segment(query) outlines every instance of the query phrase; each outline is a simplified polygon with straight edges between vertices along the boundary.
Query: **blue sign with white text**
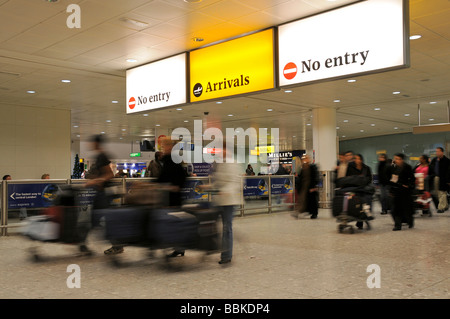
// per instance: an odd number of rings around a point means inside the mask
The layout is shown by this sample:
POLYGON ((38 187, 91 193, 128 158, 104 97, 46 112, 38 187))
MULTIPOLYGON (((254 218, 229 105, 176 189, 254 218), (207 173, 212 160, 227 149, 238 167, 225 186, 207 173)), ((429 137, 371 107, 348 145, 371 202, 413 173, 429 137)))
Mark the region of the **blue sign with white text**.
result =
POLYGON ((49 207, 52 205, 57 193, 60 189, 57 184, 8 184, 8 209, 29 208, 42 208, 49 207))

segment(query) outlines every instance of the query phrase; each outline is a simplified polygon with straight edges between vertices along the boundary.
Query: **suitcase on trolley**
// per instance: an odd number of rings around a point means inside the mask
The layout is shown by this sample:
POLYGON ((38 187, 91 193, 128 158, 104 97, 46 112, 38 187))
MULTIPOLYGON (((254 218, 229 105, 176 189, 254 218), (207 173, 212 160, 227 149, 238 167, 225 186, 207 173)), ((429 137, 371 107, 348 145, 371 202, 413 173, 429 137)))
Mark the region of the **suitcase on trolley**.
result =
POLYGON ((147 234, 148 212, 145 208, 129 206, 131 207, 124 207, 105 209, 102 213, 105 219, 105 238, 116 244, 124 244, 143 243, 148 241, 147 234))
POLYGON ((149 232, 152 238, 156 243, 158 245, 162 247, 178 247, 189 248, 195 246, 198 242, 199 237, 198 230, 199 223, 196 217, 183 211, 156 210, 151 213, 151 217, 149 225, 149 232))

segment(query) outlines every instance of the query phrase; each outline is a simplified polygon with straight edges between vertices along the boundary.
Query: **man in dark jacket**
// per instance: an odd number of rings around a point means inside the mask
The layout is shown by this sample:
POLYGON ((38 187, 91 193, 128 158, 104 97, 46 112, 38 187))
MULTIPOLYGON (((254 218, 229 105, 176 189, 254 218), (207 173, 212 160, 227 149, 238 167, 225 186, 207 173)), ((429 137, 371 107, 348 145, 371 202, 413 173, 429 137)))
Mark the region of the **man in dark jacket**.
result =
POLYGON ((449 178, 450 161, 444 154, 444 149, 441 147, 437 147, 436 152, 436 156, 431 162, 429 169, 431 188, 433 190, 432 195, 433 201, 437 209, 438 209, 437 213, 442 213, 449 209, 449 205, 447 199, 447 192, 449 188, 450 179, 449 178))
POLYGON ((414 208, 412 194, 415 184, 415 178, 412 167, 408 164, 404 162, 404 154, 399 153, 394 155, 394 167, 392 168, 390 177, 391 193, 393 197, 393 208, 392 213, 395 225, 393 230, 396 231, 401 230, 402 223, 404 222, 408 223, 410 229, 414 226, 414 217, 413 219, 414 208))
POLYGON ((169 138, 165 138, 161 140, 163 152, 162 161, 163 165, 159 176, 156 182, 165 185, 164 189, 165 188, 168 192, 169 201, 168 205, 179 208, 182 205, 181 190, 185 185, 187 174, 181 164, 176 164, 173 160, 171 154, 174 144, 174 142, 169 138))

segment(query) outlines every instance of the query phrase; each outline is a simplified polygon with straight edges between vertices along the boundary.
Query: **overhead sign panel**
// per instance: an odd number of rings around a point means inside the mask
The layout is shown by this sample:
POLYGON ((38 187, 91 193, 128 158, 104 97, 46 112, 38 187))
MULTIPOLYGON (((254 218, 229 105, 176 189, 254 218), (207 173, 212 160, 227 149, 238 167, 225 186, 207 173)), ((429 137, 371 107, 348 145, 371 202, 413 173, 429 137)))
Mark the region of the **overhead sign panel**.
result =
POLYGON ((334 10, 280 26, 279 27, 279 80, 280 86, 284 86, 367 73, 371 73, 409 66, 408 2, 404 0, 368 0, 334 10))
POLYGON ((128 114, 157 109, 187 103, 187 92, 186 75, 187 63, 186 52, 179 55, 155 62, 131 69, 126 71, 126 80, 127 102, 126 109, 128 114))
POLYGON ((193 51, 190 54, 190 101, 194 102, 230 96, 265 90, 274 88, 274 29, 269 29, 264 31, 193 51))

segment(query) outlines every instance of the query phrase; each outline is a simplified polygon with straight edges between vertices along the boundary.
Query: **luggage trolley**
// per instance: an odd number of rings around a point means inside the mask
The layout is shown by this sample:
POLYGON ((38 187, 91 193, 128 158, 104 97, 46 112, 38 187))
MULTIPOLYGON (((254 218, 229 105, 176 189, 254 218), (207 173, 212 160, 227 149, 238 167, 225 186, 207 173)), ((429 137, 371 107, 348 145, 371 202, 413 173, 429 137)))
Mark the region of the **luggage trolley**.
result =
MULTIPOLYGON (((86 238, 89 232, 91 225, 91 214, 89 206, 81 206, 79 203, 79 196, 81 192, 81 187, 67 186, 63 186, 57 193, 53 206, 44 209, 41 215, 30 217, 27 225, 21 234, 35 242, 50 243, 59 243, 71 245, 78 245, 79 251, 79 256, 92 256, 92 251, 86 245, 86 238)), ((34 246, 29 249, 32 257, 35 262, 43 261, 44 259, 39 253, 38 246, 34 246)))
MULTIPOLYGON (((115 245, 147 248, 151 257, 155 250, 162 250, 166 252, 170 249, 177 250, 181 249, 202 251, 206 255, 218 251, 218 211, 208 205, 196 204, 186 205, 179 208, 170 208, 166 207, 156 200, 139 205, 137 200, 124 201, 128 204, 118 207, 114 207, 98 212, 104 217, 105 229, 105 238, 115 245)), ((111 254, 111 259, 114 266, 119 267, 125 266, 118 254, 111 254)), ((151 187, 147 191, 156 193, 153 195, 156 199, 164 196, 155 195, 165 192, 151 187)), ((172 259, 165 254, 167 264, 172 259)))
POLYGON ((333 214, 336 218, 339 223, 338 228, 338 232, 341 233, 345 232, 347 229, 352 235, 355 231, 355 228, 349 223, 356 222, 363 222, 367 225, 367 229, 370 230, 371 228, 368 217, 364 210, 364 204, 362 200, 358 197, 356 193, 350 192, 346 192, 342 195, 338 196, 338 195, 334 197, 333 214), (340 203, 340 199, 342 200, 342 204, 340 203))

